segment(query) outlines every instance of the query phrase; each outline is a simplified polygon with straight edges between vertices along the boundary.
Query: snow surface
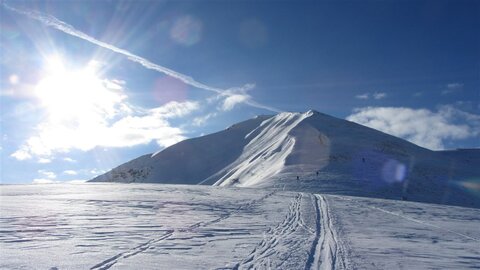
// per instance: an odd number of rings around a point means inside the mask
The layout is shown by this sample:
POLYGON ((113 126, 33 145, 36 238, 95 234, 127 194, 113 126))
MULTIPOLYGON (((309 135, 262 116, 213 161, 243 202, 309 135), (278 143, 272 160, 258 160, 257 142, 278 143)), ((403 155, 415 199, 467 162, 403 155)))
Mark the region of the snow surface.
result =
POLYGON ((480 208, 480 199, 478 185, 480 175, 480 153, 479 149, 435 152, 415 145, 406 141, 370 128, 314 111, 303 113, 280 113, 274 116, 260 116, 234 125, 226 130, 202 137, 186 140, 157 153, 143 156, 119 166, 107 173, 96 177, 92 182, 147 182, 181 184, 199 184, 223 186, 254 187, 274 187, 288 190, 395 199, 400 199, 480 208))
POLYGON ((143 184, 53 184, 49 185, 1 185, 0 208, 0 269, 258 269, 470 269, 480 267, 480 209, 467 208, 378 199, 296 192, 284 192, 278 189, 223 188, 219 187, 143 184))

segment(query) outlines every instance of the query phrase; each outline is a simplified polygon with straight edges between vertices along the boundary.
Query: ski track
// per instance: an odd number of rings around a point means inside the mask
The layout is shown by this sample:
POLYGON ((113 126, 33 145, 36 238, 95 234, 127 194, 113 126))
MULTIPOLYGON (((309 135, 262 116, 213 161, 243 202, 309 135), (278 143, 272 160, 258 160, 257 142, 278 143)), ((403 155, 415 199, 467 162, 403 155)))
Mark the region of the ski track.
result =
MULTIPOLYGON (((167 239, 175 234, 175 230, 171 229, 161 236, 157 238, 152 239, 133 248, 126 251, 122 252, 103 261, 97 264, 90 268, 90 270, 105 270, 110 268, 114 265, 120 260, 128 258, 143 252, 148 249, 154 244, 167 239)), ((193 231, 198 228, 207 226, 212 224, 217 223, 230 217, 231 215, 250 208, 254 205, 264 200, 273 195, 276 191, 275 190, 257 199, 249 202, 242 205, 235 210, 221 215, 220 217, 206 222, 202 221, 191 225, 186 228, 176 230, 179 232, 188 232, 193 231)))
POLYGON ((103 261, 96 265, 90 268, 92 270, 103 270, 108 269, 118 262, 119 260, 123 258, 127 258, 138 254, 146 250, 151 247, 151 245, 161 241, 173 235, 174 231, 175 230, 168 230, 165 234, 158 238, 154 239, 152 239, 131 249, 124 252, 118 254, 108 259, 103 261))
POLYGON ((346 248, 340 240, 337 232, 334 228, 331 212, 326 198, 323 196, 315 194, 314 197, 314 202, 316 214, 316 236, 312 244, 311 250, 304 269, 349 269, 349 264, 346 257, 346 248))
MULTIPOLYGON (((365 207, 382 212, 388 214, 402 218, 422 225, 446 232, 451 233, 466 239, 475 241, 480 242, 480 239, 475 238, 446 228, 420 220, 410 217, 406 215, 391 211, 386 210, 382 208, 374 206, 365 205, 365 207)), ((337 198, 341 198, 339 199, 350 201, 355 201, 352 199, 345 198, 338 196, 334 196, 337 198)))
POLYGON ((299 193, 292 201, 285 219, 275 227, 271 228, 264 234, 264 238, 258 246, 242 261, 234 266, 233 269, 279 269, 286 260, 281 260, 276 264, 272 263, 272 256, 279 258, 288 258, 288 254, 283 254, 276 248, 280 241, 288 242, 289 248, 283 250, 283 252, 292 252, 291 246, 296 244, 289 241, 285 241, 288 237, 300 228, 302 228, 314 236, 310 250, 304 267, 306 270, 315 269, 348 269, 349 265, 346 256, 346 248, 339 239, 333 224, 333 220, 330 211, 327 200, 322 195, 308 195, 312 201, 315 213, 307 213, 315 215, 315 229, 309 228, 305 223, 302 217, 301 202, 306 194, 299 193))
POLYGON ((280 255, 280 251, 275 249, 281 240, 287 239, 287 238, 301 227, 312 233, 312 229, 308 228, 304 223, 301 216, 301 205, 303 194, 299 193, 295 197, 290 204, 288 212, 283 221, 276 226, 270 229, 264 234, 264 238, 256 248, 243 260, 235 265, 232 269, 276 269, 284 263, 280 261, 280 265, 273 265, 271 258, 272 255, 280 255))

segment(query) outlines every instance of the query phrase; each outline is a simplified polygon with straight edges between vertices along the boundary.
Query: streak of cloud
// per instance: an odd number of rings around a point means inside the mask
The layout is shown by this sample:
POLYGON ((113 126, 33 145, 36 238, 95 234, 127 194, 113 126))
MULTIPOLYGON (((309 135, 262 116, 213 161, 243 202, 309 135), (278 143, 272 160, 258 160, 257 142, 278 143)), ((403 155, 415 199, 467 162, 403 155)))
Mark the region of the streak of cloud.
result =
MULTIPOLYGON (((90 36, 85 33, 62 21, 53 16, 39 12, 39 11, 15 8, 2 2, 3 7, 18 14, 24 15, 45 25, 63 32, 69 35, 74 36, 119 54, 126 56, 129 60, 137 63, 148 69, 156 71, 177 79, 187 84, 196 88, 217 93, 222 96, 226 95, 228 96, 235 95, 235 92, 243 92, 252 88, 252 84, 247 84, 242 87, 238 87, 227 89, 223 89, 210 86, 197 81, 191 77, 168 68, 154 63, 144 58, 134 54, 124 49, 119 48, 90 36)), ((251 106, 276 112, 280 111, 272 107, 268 106, 246 99, 245 103, 251 106)))

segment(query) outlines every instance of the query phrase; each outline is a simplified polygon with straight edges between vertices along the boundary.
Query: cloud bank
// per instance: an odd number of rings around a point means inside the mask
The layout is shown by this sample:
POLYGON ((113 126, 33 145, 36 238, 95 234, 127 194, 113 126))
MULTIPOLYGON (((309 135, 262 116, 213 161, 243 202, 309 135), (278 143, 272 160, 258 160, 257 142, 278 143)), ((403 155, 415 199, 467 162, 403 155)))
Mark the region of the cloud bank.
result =
POLYGON ((457 140, 478 137, 480 137, 480 115, 471 114, 446 105, 440 107, 436 112, 425 109, 416 109, 401 107, 368 107, 355 109, 353 114, 347 117, 346 119, 410 141, 420 146, 434 150, 440 150, 445 149, 445 145, 448 140, 457 140))

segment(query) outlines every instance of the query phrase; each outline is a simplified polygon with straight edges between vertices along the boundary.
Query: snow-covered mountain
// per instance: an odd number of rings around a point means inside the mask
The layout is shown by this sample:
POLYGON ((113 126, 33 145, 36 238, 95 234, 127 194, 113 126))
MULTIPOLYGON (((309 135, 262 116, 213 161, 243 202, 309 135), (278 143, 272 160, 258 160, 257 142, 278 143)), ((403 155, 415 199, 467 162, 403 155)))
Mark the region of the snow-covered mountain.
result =
POLYGON ((91 180, 93 182, 136 182, 190 184, 202 184, 222 186, 257 187, 271 187, 290 190, 399 199, 479 207, 478 184, 471 181, 480 177, 480 158, 479 150, 440 151, 431 151, 398 138, 358 124, 313 111, 302 113, 282 113, 272 116, 260 116, 234 125, 223 131, 197 138, 185 140, 154 154, 145 155, 117 167, 110 171, 91 180))

